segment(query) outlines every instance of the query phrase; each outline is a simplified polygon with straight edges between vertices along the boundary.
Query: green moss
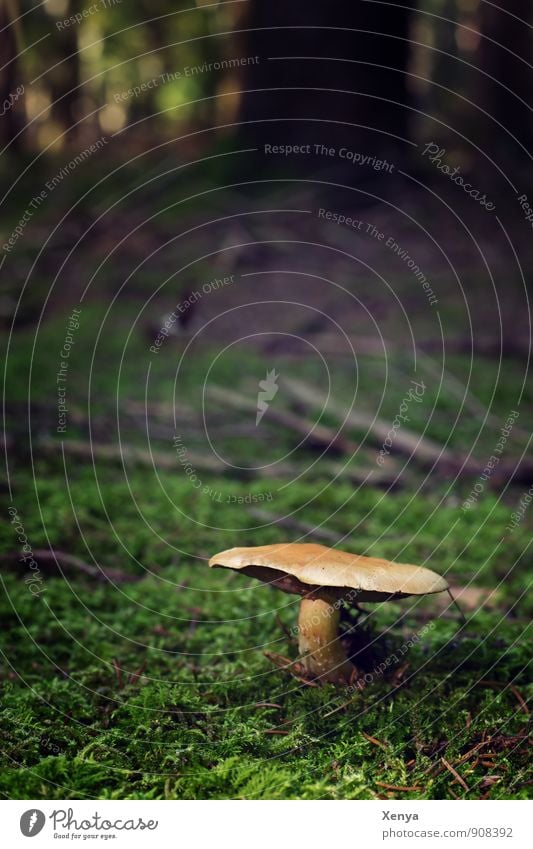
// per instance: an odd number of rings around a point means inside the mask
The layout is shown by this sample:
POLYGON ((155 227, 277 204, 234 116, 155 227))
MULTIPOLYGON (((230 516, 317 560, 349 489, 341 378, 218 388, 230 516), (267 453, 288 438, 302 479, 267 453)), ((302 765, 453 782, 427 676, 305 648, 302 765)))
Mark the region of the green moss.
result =
MULTIPOLYGON (((8 797, 233 798, 371 798, 388 790, 378 783, 423 788, 400 795, 415 798, 448 797, 451 791, 463 793, 446 771, 438 773, 439 756, 456 761, 486 732, 498 738, 516 738, 497 752, 492 773, 502 777, 491 789, 491 798, 525 796, 525 717, 507 683, 513 682, 525 697, 527 657, 521 606, 513 606, 525 581, 522 569, 513 570, 502 588, 497 610, 479 610, 460 634, 457 620, 439 619, 426 630, 431 601, 393 603, 377 607, 365 626, 376 641, 367 669, 378 659, 400 652, 409 636, 424 630, 407 655, 410 666, 401 688, 393 688, 389 675, 377 677, 361 694, 305 686, 273 667, 264 650, 295 658, 296 645, 281 628, 295 625, 296 602, 236 574, 208 570, 205 563, 179 551, 198 551, 203 556, 235 540, 215 529, 195 527, 161 511, 156 483, 137 471, 130 484, 143 492, 143 514, 161 536, 175 543, 176 552, 165 551, 153 533, 146 534, 123 484, 109 479, 101 491, 117 537, 96 534, 103 515, 89 469, 79 468, 68 482, 79 524, 97 559, 138 576, 141 570, 135 556, 154 573, 135 583, 114 586, 67 573, 68 581, 48 573, 41 597, 32 597, 18 574, 5 574, 3 608, 4 760, 0 789, 8 797), (267 701, 280 707, 256 706, 267 701), (118 678, 114 662, 123 670, 118 678)), ((482 529, 506 521, 507 511, 489 494, 475 514, 468 514, 446 548, 434 546, 456 517, 457 506, 436 507, 438 497, 412 500, 404 493, 382 502, 380 493, 369 489, 342 508, 348 492, 342 485, 322 496, 314 511, 341 509, 335 518, 340 528, 372 513, 372 523, 363 536, 373 554, 392 554, 390 538, 378 543, 381 530, 407 537, 405 558, 416 560, 435 549, 430 565, 444 573, 450 567, 456 581, 490 586, 527 545, 528 528, 520 526, 510 538, 504 554, 495 552, 493 536, 482 529)), ((88 558, 65 493, 54 479, 39 475, 37 488, 47 530, 53 545, 88 558)), ((44 543, 32 505, 30 481, 18 476, 16 504, 34 546, 44 543)), ((179 509, 190 509, 189 485, 169 475, 161 483, 179 509)), ((466 763, 462 773, 474 798, 480 797, 487 768, 466 763)), ((276 507, 281 513, 312 494, 304 484, 280 493, 276 507)), ((231 506, 207 501, 210 524, 223 526, 234 520, 231 506)), ((268 541, 286 537, 280 529, 269 529, 268 541)), ((358 549, 360 537, 346 540, 346 548, 358 549)), ((8 526, 2 545, 11 549, 8 526)))

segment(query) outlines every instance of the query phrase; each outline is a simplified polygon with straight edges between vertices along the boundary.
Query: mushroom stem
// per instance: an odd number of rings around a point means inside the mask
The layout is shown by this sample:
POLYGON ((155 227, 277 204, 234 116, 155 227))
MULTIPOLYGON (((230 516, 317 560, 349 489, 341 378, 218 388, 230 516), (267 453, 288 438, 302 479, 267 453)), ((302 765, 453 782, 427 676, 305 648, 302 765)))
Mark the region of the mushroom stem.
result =
POLYGON ((356 668, 347 658, 340 641, 338 632, 340 619, 340 614, 334 598, 324 592, 303 599, 301 603, 298 624, 299 649, 301 662, 306 672, 314 678, 318 678, 323 682, 331 682, 337 684, 347 684, 352 682, 356 675, 356 668))

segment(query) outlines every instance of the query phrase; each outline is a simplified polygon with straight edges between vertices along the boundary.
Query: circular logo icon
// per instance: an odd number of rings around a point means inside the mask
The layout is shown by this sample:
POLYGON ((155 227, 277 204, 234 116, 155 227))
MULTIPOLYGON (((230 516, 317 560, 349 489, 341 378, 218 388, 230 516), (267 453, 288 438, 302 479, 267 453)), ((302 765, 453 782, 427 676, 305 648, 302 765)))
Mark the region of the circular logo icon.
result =
POLYGON ((23 813, 20 819, 20 828, 23 835, 27 837, 33 837, 40 833, 45 824, 46 818, 44 813, 37 809, 30 809, 23 813))

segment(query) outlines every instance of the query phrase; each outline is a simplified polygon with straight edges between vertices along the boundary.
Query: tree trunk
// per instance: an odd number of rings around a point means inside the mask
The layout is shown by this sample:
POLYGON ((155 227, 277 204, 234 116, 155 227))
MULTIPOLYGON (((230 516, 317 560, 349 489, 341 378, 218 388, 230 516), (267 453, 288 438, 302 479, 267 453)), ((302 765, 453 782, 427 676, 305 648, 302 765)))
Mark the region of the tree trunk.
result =
POLYGON ((314 4, 304 0, 291 0, 285 3, 273 3, 268 0, 251 0, 246 26, 248 30, 245 55, 259 57, 259 63, 246 66, 240 117, 242 122, 251 122, 246 128, 246 135, 253 139, 274 141, 275 137, 282 143, 315 141, 333 145, 356 139, 368 148, 367 152, 378 153, 396 144, 391 134, 406 138, 409 134, 409 99, 405 74, 409 52, 408 31, 410 11, 397 5, 365 3, 360 0, 333 0, 314 4), (276 89, 276 91, 257 91, 257 89, 276 89))
MULTIPOLYGON (((532 77, 531 69, 524 62, 532 63, 533 59, 531 32, 528 26, 532 18, 532 0, 508 0, 501 8, 482 2, 480 9, 480 30, 483 36, 479 49, 479 66, 494 79, 483 76, 481 82, 481 105, 522 143, 527 147, 531 145, 533 138, 533 123, 531 113, 510 91, 531 105, 532 77)), ((500 130, 492 124, 493 140, 508 145, 516 153, 513 141, 504 130, 500 130)))
MULTIPOLYGON (((50 71, 48 78, 50 82, 52 103, 52 118, 60 124, 62 128, 70 131, 66 137, 66 142, 75 143, 79 127, 74 130, 70 129, 80 120, 81 114, 77 109, 81 91, 79 87, 81 79, 78 49, 78 26, 71 26, 53 35, 57 40, 58 48, 62 61, 50 71)), ((74 14, 82 10, 80 0, 76 0, 69 6, 69 14, 74 14)))
POLYGON ((20 150, 20 137, 16 137, 23 125, 21 117, 21 105, 23 101, 23 84, 18 72, 17 24, 18 10, 16 0, 0 0, 0 52, 3 68, 0 73, 0 148, 9 145, 9 152, 16 153, 20 150))

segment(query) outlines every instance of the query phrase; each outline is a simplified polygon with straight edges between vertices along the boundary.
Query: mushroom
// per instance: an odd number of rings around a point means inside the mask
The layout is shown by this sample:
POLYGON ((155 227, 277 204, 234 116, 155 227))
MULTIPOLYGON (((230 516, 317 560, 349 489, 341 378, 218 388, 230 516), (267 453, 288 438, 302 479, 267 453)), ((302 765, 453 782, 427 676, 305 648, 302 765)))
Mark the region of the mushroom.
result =
POLYGON ((354 601, 375 602, 440 592, 449 589, 445 579, 427 568, 349 553, 317 544, 284 543, 255 547, 233 548, 214 555, 209 562, 209 567, 221 567, 243 572, 285 592, 302 596, 298 624, 298 641, 301 663, 307 677, 337 684, 350 683, 356 679, 359 671, 347 657, 339 639, 340 606, 345 602, 354 601))

